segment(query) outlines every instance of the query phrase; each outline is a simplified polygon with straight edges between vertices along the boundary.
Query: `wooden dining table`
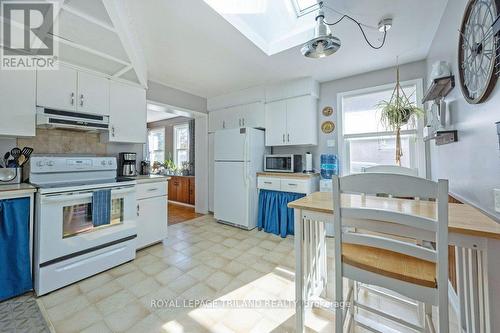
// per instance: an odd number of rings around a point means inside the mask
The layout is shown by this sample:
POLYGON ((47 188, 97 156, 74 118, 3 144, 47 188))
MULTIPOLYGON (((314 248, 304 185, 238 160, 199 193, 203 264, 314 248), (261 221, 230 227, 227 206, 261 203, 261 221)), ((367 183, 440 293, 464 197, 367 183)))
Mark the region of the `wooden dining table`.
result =
MULTIPOLYGON (((457 313, 459 324, 465 332, 500 332, 500 224, 477 209, 467 204, 449 203, 449 244, 454 250, 456 277, 456 288, 450 283, 449 289, 450 303, 457 313)), ((287 205, 295 210, 295 245, 296 267, 295 275, 296 293, 296 316, 297 332, 302 332, 304 327, 305 302, 320 295, 327 284, 326 224, 333 223, 333 196, 331 192, 316 192, 287 205)), ((341 198, 343 207, 369 208, 389 210, 435 219, 436 215, 436 203, 432 201, 358 195, 343 194, 341 198)))

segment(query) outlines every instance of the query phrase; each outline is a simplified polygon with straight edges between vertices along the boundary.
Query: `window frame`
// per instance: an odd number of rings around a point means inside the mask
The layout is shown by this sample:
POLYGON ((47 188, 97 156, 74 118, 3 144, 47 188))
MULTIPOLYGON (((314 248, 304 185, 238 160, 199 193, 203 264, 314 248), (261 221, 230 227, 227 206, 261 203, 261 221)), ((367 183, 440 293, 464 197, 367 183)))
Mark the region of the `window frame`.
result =
POLYGON ((150 158, 152 152, 163 152, 164 159, 163 161, 159 161, 159 163, 163 163, 165 162, 166 154, 166 149, 165 145, 166 135, 165 127, 154 127, 156 128, 152 128, 148 129, 147 148, 147 158, 151 161, 149 161, 151 165, 153 165, 155 161, 154 161, 150 158), (163 139, 164 142, 163 149, 153 150, 151 150, 149 139, 150 135, 155 132, 162 132, 164 140, 163 139))
POLYGON ((298 18, 320 9, 319 3, 316 3, 316 4, 306 8, 302 9, 299 3, 300 0, 290 0, 292 3, 295 10, 296 14, 298 18))
MULTIPOLYGON (((340 173, 342 176, 350 174, 350 161, 347 143, 348 139, 384 137, 395 136, 395 132, 389 131, 344 135, 344 120, 343 98, 378 92, 379 91, 394 89, 396 82, 392 83, 365 88, 343 92, 337 94, 337 126, 338 154, 340 161, 340 173)), ((419 177, 425 178, 427 173, 426 162, 426 156, 425 143, 423 139, 424 118, 419 118, 416 123, 416 129, 406 130, 401 130, 401 136, 410 135, 415 135, 415 156, 410 156, 413 165, 411 167, 417 169, 419 177)), ((416 86, 416 96, 417 106, 424 109, 422 101, 423 99, 423 79, 420 78, 401 82, 401 86, 416 86)))
POLYGON ((177 167, 181 167, 181 165, 178 165, 178 150, 187 151, 188 161, 189 162, 190 139, 189 134, 189 123, 181 123, 183 124, 178 124, 173 126, 173 159, 174 163, 177 167), (186 149, 178 149, 177 146, 177 131, 180 129, 186 129, 188 133, 187 134, 187 140, 188 140, 186 149))

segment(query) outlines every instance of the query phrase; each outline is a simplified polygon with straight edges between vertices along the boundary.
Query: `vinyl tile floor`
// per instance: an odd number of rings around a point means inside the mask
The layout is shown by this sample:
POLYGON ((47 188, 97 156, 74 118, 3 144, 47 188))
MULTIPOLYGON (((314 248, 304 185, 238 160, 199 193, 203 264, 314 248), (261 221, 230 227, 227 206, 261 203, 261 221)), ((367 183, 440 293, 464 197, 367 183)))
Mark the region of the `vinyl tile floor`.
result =
MULTIPOLYGON (((295 297, 294 274, 295 259, 293 237, 282 238, 256 230, 246 231, 217 223, 210 214, 189 221, 170 226, 167 241, 137 252, 137 259, 59 290, 40 298, 51 324, 58 333, 89 332, 157 332, 180 333, 212 332, 216 333, 235 332, 276 333, 295 332, 294 306, 293 301, 295 297)), ((360 297, 377 308, 383 309, 411 321, 417 321, 416 309, 371 294, 361 293, 360 297)), ((333 332, 333 316, 317 309, 306 312, 306 332, 333 332)), ((409 332, 391 323, 394 330, 409 332)), ((366 332, 360 328, 356 328, 356 332, 366 332)))

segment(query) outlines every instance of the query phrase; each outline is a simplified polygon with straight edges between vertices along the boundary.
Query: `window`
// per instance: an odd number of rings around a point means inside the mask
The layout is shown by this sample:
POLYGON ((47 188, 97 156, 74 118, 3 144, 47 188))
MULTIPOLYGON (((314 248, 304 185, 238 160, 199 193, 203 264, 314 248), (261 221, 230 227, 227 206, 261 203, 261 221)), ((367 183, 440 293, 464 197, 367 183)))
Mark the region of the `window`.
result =
MULTIPOLYGON (((394 133, 383 127, 380 121, 380 113, 377 108, 377 104, 383 100, 390 100, 394 87, 394 83, 383 86, 339 94, 339 128, 343 129, 339 133, 339 153, 342 166, 342 174, 360 173, 365 167, 380 165, 395 165, 395 157, 396 137, 394 133)), ((421 135, 424 123, 420 119, 414 129, 409 124, 403 127, 401 133, 401 144, 403 153, 402 160, 402 166, 419 170, 419 176, 425 176, 425 161, 424 144, 421 135)), ((410 101, 415 103, 420 104, 422 93, 422 84, 421 80, 402 82, 403 88, 410 101)))
POLYGON ((183 162, 189 162, 189 129, 188 124, 183 124, 181 125, 174 126, 174 163, 178 166, 176 167, 181 167, 183 162))
POLYGON ((305 15, 318 9, 319 9, 319 5, 317 0, 290 0, 292 1, 298 17, 305 15))
POLYGON ((155 162, 164 163, 165 159, 165 128, 160 128, 158 129, 153 129, 149 131, 148 136, 148 154, 151 165, 155 162))

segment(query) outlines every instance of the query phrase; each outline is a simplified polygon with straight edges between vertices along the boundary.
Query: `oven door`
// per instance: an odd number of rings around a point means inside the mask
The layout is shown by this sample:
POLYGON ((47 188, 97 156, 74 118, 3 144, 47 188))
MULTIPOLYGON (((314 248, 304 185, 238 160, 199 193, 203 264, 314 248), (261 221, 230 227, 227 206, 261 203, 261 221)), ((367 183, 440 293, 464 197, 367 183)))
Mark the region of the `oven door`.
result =
POLYGON ((38 262, 42 265, 55 261, 69 258, 73 256, 82 254, 124 241, 135 238, 137 233, 135 221, 136 215, 136 201, 135 186, 123 186, 111 189, 111 216, 109 224, 94 226, 92 219, 92 198, 94 190, 38 195, 37 200, 37 217, 35 226, 38 252, 38 262))
POLYGON ((264 171, 271 172, 286 172, 290 173, 294 172, 293 167, 294 163, 293 162, 293 155, 266 155, 265 158, 265 166, 264 171))

